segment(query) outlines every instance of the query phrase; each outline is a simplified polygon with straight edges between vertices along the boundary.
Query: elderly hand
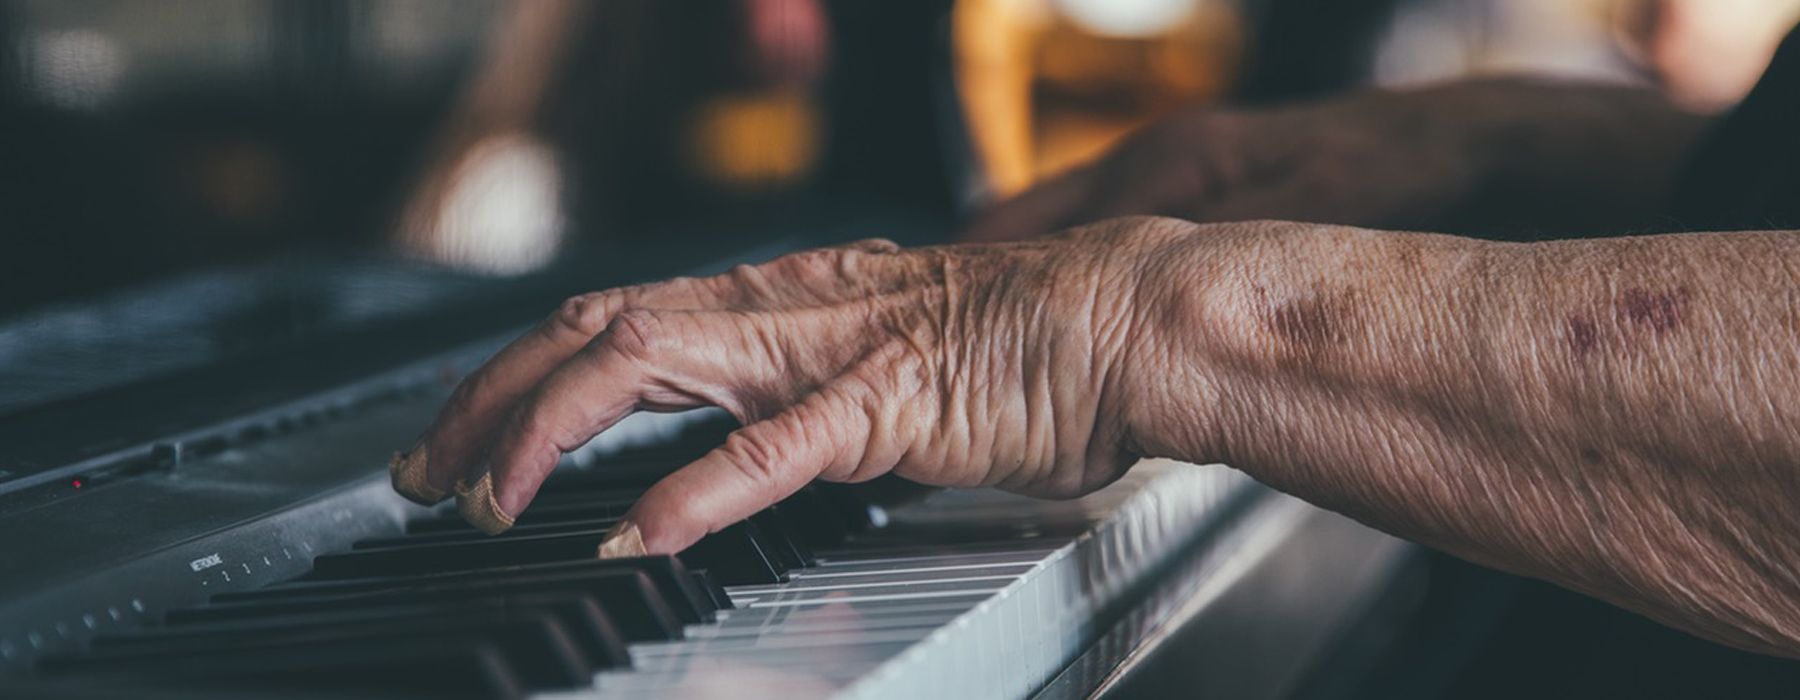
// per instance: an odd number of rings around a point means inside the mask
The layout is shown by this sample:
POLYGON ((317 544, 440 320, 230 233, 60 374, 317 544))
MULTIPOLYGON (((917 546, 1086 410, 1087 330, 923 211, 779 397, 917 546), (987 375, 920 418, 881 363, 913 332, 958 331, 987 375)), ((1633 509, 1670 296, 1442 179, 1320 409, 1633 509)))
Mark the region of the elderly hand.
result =
POLYGON ((890 472, 929 485, 993 486, 1030 495, 1073 497, 1117 479, 1132 461, 1132 409, 1168 353, 1160 352, 1146 319, 1156 313, 1159 281, 1170 275, 1168 249, 1190 239, 1190 223, 1130 218, 1031 243, 904 249, 880 240, 803 252, 707 279, 688 278, 594 293, 571 299, 542 325, 505 349, 463 383, 423 441, 428 483, 411 495, 491 480, 490 486, 460 489, 464 499, 484 499, 489 488, 502 525, 526 507, 562 453, 573 450, 634 411, 676 411, 709 405, 723 407, 744 424, 725 444, 653 486, 626 517, 651 553, 672 553, 789 495, 812 480, 863 481, 890 472))

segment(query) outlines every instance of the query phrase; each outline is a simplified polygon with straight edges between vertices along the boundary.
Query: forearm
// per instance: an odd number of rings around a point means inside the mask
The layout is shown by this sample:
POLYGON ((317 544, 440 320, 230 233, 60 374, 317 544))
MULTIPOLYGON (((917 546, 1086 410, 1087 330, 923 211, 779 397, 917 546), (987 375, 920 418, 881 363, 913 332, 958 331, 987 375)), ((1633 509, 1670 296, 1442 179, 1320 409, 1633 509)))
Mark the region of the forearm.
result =
POLYGON ((1680 108, 1655 89, 1519 77, 1476 80, 1424 89, 1402 97, 1454 116, 1449 122, 1467 128, 1466 157, 1486 165, 1474 190, 1474 199, 1458 211, 1461 229, 1480 230, 1486 221, 1515 221, 1541 234, 1547 228, 1576 233, 1641 231, 1667 224, 1666 201, 1676 178, 1712 119, 1680 108))
POLYGON ((1555 581, 1717 640, 1765 652, 1800 655, 1800 515, 1800 442, 1791 428, 1800 416, 1800 305, 1791 294, 1800 265, 1800 235, 1782 233, 1680 236, 1520 245, 1483 243, 1448 237, 1276 225, 1280 230, 1256 233, 1188 267, 1209 277, 1178 284, 1192 293, 1151 334, 1163 359, 1144 366, 1173 374, 1162 383, 1144 382, 1148 412, 1134 420, 1133 441, 1147 454, 1229 462, 1270 484, 1382 528, 1493 566, 1555 581))

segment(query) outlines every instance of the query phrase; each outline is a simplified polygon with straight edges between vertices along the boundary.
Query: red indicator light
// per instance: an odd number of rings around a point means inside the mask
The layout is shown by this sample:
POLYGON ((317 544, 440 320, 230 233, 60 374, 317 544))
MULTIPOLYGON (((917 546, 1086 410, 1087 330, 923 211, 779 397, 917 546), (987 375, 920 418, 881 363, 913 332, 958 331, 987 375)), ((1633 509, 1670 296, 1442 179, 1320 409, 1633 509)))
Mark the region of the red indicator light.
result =
POLYGON ((75 489, 81 489, 84 485, 84 480, 80 478, 76 478, 71 480, 71 486, 75 489))

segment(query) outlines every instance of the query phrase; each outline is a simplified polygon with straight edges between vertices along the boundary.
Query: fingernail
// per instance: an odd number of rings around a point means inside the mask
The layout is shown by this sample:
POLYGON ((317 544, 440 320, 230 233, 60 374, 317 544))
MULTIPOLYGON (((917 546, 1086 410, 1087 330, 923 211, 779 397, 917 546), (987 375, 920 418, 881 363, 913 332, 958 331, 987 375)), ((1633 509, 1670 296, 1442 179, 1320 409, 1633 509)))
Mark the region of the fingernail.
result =
POLYGON ((422 440, 411 451, 394 453, 389 465, 391 485, 395 491, 413 502, 429 506, 442 502, 448 495, 445 491, 432 486, 427 478, 428 451, 422 440))
POLYGON ((640 532, 637 526, 631 520, 622 520, 612 528, 597 548, 597 558, 604 559, 638 557, 646 556, 647 552, 640 532))
POLYGON ((472 486, 465 483, 458 483, 457 488, 458 501, 457 509, 466 522, 490 535, 501 533, 513 526, 514 518, 501 509, 495 499, 491 472, 482 475, 472 486))

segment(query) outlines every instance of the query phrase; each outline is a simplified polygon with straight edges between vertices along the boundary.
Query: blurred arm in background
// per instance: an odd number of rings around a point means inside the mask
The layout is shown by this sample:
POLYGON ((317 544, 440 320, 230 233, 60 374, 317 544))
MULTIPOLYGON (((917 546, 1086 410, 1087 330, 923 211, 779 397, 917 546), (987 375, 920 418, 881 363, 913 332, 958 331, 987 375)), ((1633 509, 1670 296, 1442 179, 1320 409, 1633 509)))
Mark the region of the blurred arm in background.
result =
POLYGON ((1373 91, 1313 104, 1254 110, 1192 109, 1140 131, 1098 161, 1069 171, 986 213, 965 233, 969 240, 1013 240, 1116 216, 1142 214, 1174 216, 1199 222, 1280 219, 1404 229, 1459 230, 1458 220, 1533 224, 1592 233, 1599 227, 1644 227, 1657 222, 1660 203, 1684 158, 1703 131, 1708 119, 1680 109, 1651 89, 1490 78, 1402 92, 1373 91))
POLYGON ((966 240, 1018 239, 1120 215, 1155 214, 1206 222, 1270 218, 1519 238, 1674 230, 1685 227, 1668 209, 1674 182, 1717 114, 1742 97, 1762 70, 1796 11, 1798 3, 1672 0, 1556 4, 1471 1, 1420 4, 1424 19, 1401 17, 1386 48, 1388 65, 1408 66, 1406 74, 1374 76, 1388 87, 1307 103, 1248 108, 1188 107, 1136 133, 1094 161, 1072 168, 983 213, 963 234, 966 240), (1590 14, 1596 37, 1551 39, 1535 34, 1590 14), (1593 48, 1609 34, 1616 47, 1611 55, 1593 48), (1621 75, 1618 62, 1628 58, 1638 66, 1621 75), (1566 77, 1529 77, 1538 72, 1566 77))

